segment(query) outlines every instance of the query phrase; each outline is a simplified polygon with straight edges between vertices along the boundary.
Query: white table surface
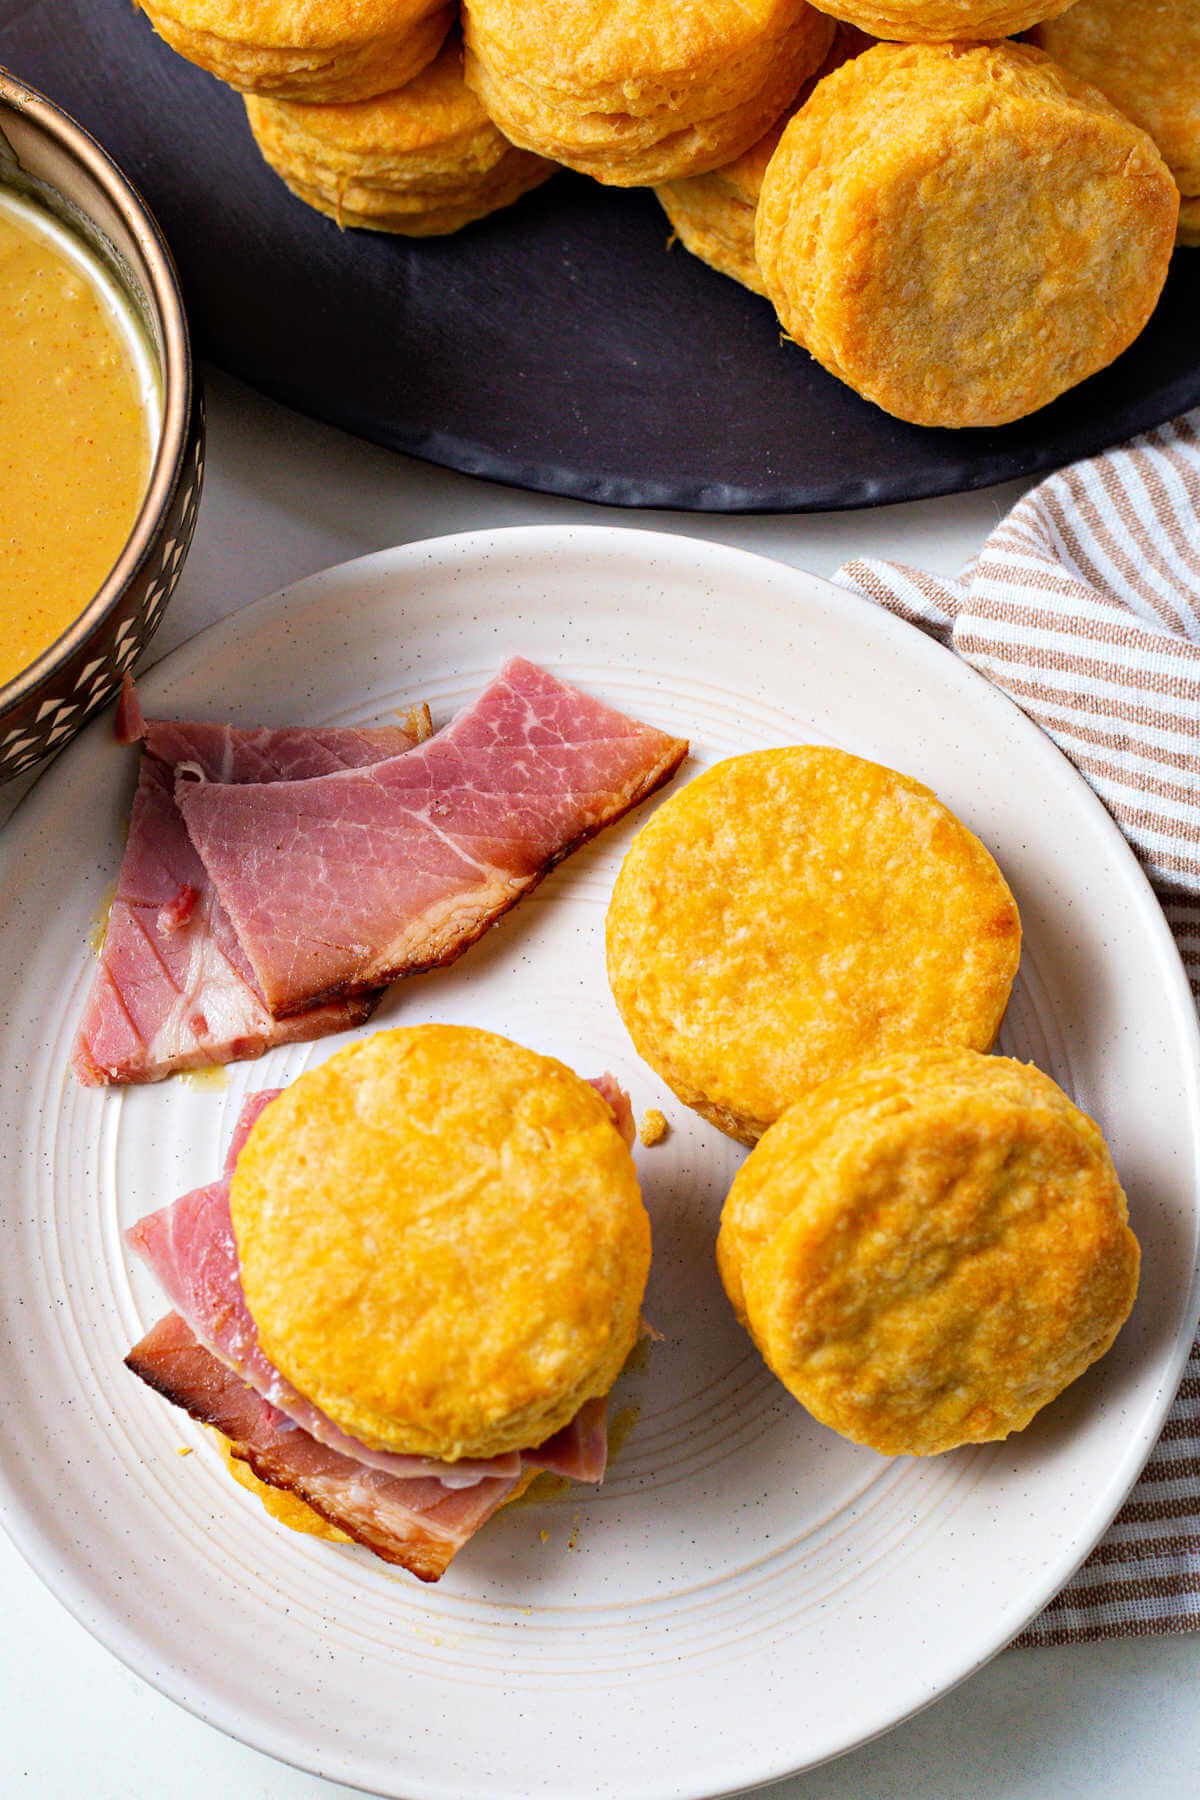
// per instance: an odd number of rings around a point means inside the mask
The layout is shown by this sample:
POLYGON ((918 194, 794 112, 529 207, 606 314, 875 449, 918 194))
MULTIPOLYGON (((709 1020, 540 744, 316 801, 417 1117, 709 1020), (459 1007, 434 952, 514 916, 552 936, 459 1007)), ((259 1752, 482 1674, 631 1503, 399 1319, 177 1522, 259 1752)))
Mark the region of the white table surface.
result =
MULTIPOLYGON (((290 414, 210 370, 209 470, 194 547, 150 656, 159 657, 217 618, 314 570, 390 545, 467 529, 587 521, 705 536, 829 575, 851 553, 880 554, 949 573, 968 559, 1021 488, 857 513, 797 517, 725 518, 663 513, 621 513, 491 486, 392 455, 290 414)), ((781 1800, 1150 1800, 1196 1800, 1200 1793, 1200 1634, 1005 1654, 936 1705, 859 1751, 769 1790, 781 1800)), ((338 1800, 352 1791, 282 1765, 219 1734, 155 1693, 93 1642, 46 1591, 5 1540, 0 1537, 0 1800, 338 1800)), ((16 795, 0 790, 0 819, 16 795)))

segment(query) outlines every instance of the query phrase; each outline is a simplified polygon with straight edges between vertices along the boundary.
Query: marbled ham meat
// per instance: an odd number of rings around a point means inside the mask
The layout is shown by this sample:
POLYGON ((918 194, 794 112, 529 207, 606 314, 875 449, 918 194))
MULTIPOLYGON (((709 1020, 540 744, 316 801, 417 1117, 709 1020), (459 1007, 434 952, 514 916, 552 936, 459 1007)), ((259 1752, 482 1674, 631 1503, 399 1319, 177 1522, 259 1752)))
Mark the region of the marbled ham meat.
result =
POLYGON ((618 818, 672 775, 687 752, 686 743, 626 717, 522 659, 510 661, 477 701, 434 737, 407 754, 312 779, 235 784, 180 766, 175 795, 191 839, 218 893, 272 1014, 282 1018, 322 1001, 358 996, 398 977, 451 962, 567 854, 618 818))
POLYGON ((262 1481, 298 1496, 317 1513, 388 1562, 401 1565, 425 1581, 437 1581, 461 1547, 513 1492, 519 1477, 490 1478, 463 1489, 450 1489, 433 1479, 403 1479, 337 1453, 294 1425, 198 1342, 184 1320, 172 1312, 158 1322, 126 1358, 127 1366, 159 1393, 226 1437, 235 1453, 262 1481))
POLYGON ((118 734, 124 742, 143 736, 144 744, 128 839, 100 962, 72 1058, 77 1075, 87 1085, 158 1081, 173 1072, 253 1057, 278 1044, 310 1040, 361 1022, 369 1015, 375 996, 365 994, 308 1009, 284 1022, 275 1019, 266 1005, 236 934, 188 837, 174 799, 175 770, 183 764, 215 782, 269 784, 317 776, 403 753, 416 741, 411 733, 392 726, 375 730, 244 730, 208 724, 144 721, 131 686, 125 688, 118 718, 118 734))

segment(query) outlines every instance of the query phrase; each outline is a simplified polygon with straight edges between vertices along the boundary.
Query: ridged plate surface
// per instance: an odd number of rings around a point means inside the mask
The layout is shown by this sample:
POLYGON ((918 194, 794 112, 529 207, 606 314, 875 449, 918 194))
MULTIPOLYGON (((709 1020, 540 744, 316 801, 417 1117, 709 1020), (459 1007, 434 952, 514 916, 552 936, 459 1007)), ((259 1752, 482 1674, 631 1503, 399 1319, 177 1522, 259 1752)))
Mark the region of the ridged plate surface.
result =
POLYGON ((718 1208, 742 1152, 676 1103, 634 1055, 605 986, 601 932, 609 887, 636 820, 574 856, 456 967, 393 989, 375 1022, 464 1021, 497 1029, 592 1073, 608 1067, 673 1122, 667 1143, 638 1155, 656 1240, 647 1312, 663 1336, 614 1399, 625 1439, 604 1486, 512 1509, 492 1523, 437 1588, 425 1588, 360 1552, 296 1539, 228 1480, 204 1435, 125 1373, 121 1357, 164 1305, 121 1246, 121 1227, 217 1171, 243 1096, 329 1055, 337 1039, 231 1068, 222 1086, 85 1092, 69 1074, 69 1050, 93 967, 86 937, 117 870, 136 763, 101 719, 50 770, 6 831, 0 875, 1 1110, 6 1262, 0 1293, 0 1503, 9 1532, 56 1593, 115 1653, 172 1697, 256 1746, 321 1773, 409 1800, 709 1796, 767 1780, 843 1751, 941 1693, 1009 1639, 1065 1578, 1105 1526, 1155 1440, 1195 1318, 1197 1055, 1195 1016, 1168 932, 1122 839, 1068 765, 1016 710, 921 634, 801 573, 715 546, 652 533, 547 529, 489 534, 405 547, 327 572, 222 623, 165 659, 142 684, 148 710, 253 723, 376 721, 423 697, 441 722, 478 691, 507 653, 522 652, 633 714, 692 739, 694 770, 727 753, 794 741, 832 741, 922 777, 986 839, 1022 904, 1027 949, 1001 1047, 1046 1066, 1105 1126, 1146 1253, 1139 1305, 1112 1354, 1016 1441, 925 1461, 885 1461, 813 1425, 767 1373, 731 1316, 712 1261, 718 1208))

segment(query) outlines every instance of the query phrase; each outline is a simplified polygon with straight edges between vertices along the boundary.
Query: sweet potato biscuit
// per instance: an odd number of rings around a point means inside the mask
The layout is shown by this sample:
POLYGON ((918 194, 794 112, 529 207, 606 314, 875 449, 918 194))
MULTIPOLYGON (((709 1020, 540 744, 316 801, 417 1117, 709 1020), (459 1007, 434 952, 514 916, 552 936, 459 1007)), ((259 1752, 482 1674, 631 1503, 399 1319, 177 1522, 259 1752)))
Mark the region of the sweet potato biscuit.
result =
POLYGON ((1079 0, 1060 18, 1038 27, 1031 37, 1060 64, 1103 91, 1118 109, 1152 136, 1185 197, 1200 195, 1200 7, 1195 0, 1145 0, 1134 6, 1127 0, 1079 0))
POLYGON ((138 0, 155 30, 181 55, 238 89, 285 99, 331 102, 353 101, 403 86, 434 58, 457 17, 457 6, 444 0, 138 0))
POLYGON ((467 79, 505 135, 518 145, 612 184, 631 185, 669 180, 727 162, 754 143, 783 111, 825 56, 834 28, 831 20, 801 0, 684 0, 667 8, 648 5, 645 0, 471 0, 464 10, 467 79))
POLYGON ((721 1273, 735 1306, 768 1364, 816 1419, 884 1454, 926 1454, 1005 1437, 1022 1426, 1108 1349, 1133 1305, 1140 1259, 1120 1183, 1098 1129, 1045 1074, 1032 1067, 964 1051, 895 1057, 835 1078, 789 1108, 743 1165, 726 1201, 718 1250, 721 1273))
POLYGON ((1071 6, 1075 0, 823 0, 822 10, 881 39, 914 42, 972 41, 1005 38, 1028 28, 1039 21, 1054 18, 1071 6))
POLYGON ((766 288, 787 331, 833 373, 890 413, 916 423, 956 427, 996 425, 1026 415, 1113 360, 1139 333, 1153 310, 1167 273, 1176 230, 1179 192, 1152 141, 1091 87, 1029 45, 878 45, 829 76, 787 126, 764 177, 756 224, 756 253, 766 288))
POLYGON ((344 224, 417 236, 451 232, 514 201, 556 172, 553 164, 512 146, 499 132, 462 78, 459 34, 452 34, 433 63, 402 89, 376 98, 344 105, 299 104, 248 96, 245 101, 251 129, 266 160, 300 198, 344 224))
POLYGON ((760 139, 735 160, 709 172, 659 184, 654 190, 680 240, 692 254, 756 292, 765 293, 754 252, 755 217, 763 176, 789 117, 808 98, 816 82, 870 46, 874 40, 846 25, 838 26, 834 42, 819 70, 801 89, 794 106, 778 118, 760 139))
POLYGON ((569 1421, 587 1398, 607 1393, 636 1338, 650 1251, 649 1231, 631 1156, 603 1099, 565 1066, 489 1033, 447 1025, 385 1031, 352 1045, 294 1081, 261 1117, 239 1159, 231 1188, 231 1209, 246 1297, 264 1352, 289 1380, 346 1431, 372 1447, 456 1459, 491 1455, 540 1443, 569 1421))
POLYGON ((1015 901, 984 845, 921 783, 838 750, 809 746, 750 753, 712 768, 662 805, 634 839, 614 887, 607 924, 608 972, 615 1000, 638 1051, 684 1102, 740 1141, 753 1143, 794 1099, 861 1060, 911 1045, 989 1047, 999 1026, 1019 960, 1020 928, 1015 901))

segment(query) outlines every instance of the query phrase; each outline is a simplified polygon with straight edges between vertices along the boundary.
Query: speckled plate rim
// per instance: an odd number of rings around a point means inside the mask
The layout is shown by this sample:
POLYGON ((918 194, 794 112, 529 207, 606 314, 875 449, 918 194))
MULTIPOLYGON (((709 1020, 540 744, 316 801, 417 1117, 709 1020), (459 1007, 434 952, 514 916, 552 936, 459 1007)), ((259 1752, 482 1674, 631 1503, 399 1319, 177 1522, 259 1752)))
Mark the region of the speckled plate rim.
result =
MULTIPOLYGON (((496 558, 526 570, 530 590, 564 558, 609 567, 614 581, 628 581, 651 564, 668 581, 675 570, 744 602, 747 584, 753 584, 757 608, 783 607, 836 623, 851 657, 855 643, 871 642, 931 690, 971 709, 977 730, 1016 744, 1044 776, 1043 791, 1086 824, 1104 850, 1114 883, 1111 903, 1129 907, 1156 963, 1163 987, 1147 1003, 1161 1008, 1195 1125, 1186 1163, 1191 1172, 1191 1264, 1165 1343, 1158 1345, 1153 1363, 1154 1394, 1114 1447, 1103 1484, 1091 1493, 1086 1518, 1073 1522, 1069 1543, 1041 1570, 1039 1579, 996 1601, 970 1643, 939 1652, 911 1681, 904 1708, 872 1715, 869 1704, 851 1727, 797 1758, 771 1753, 734 1770, 699 1753, 687 1769, 648 1769, 637 1800, 705 1800, 783 1778, 865 1743, 947 1692, 1001 1649, 1065 1582, 1111 1521, 1156 1441, 1190 1348, 1200 1307, 1200 1033, 1186 977, 1156 898, 1114 823, 1054 745, 1005 698, 950 654, 903 622, 807 573, 747 553, 682 537, 627 529, 535 527, 446 538, 389 550, 322 572, 221 621, 174 651, 144 678, 144 697, 153 706, 160 688, 201 673, 253 633, 276 630, 295 650, 305 612, 345 602, 378 607, 386 581, 441 585, 496 558)), ((379 1781, 384 1771, 346 1753, 323 1753, 318 1732, 302 1744, 228 1694, 197 1692, 183 1672, 149 1667, 137 1619, 98 1605, 86 1568, 48 1560, 38 1518, 24 1510, 18 1482, 0 1442, 0 1513, 14 1544, 54 1593, 101 1643, 168 1697, 254 1748, 330 1778, 414 1800, 461 1800, 461 1789, 425 1780, 379 1781)), ((110 728, 104 719, 91 727, 36 786, 0 840, 0 869, 17 840, 36 834, 40 814, 52 810, 55 794, 110 728)))

